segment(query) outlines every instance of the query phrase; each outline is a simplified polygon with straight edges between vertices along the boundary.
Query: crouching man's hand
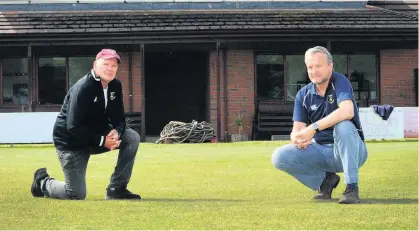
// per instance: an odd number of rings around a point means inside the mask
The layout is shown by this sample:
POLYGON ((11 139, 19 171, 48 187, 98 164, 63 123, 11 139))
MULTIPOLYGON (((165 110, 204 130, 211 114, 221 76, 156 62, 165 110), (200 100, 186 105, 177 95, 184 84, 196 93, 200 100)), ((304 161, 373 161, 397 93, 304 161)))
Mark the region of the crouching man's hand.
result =
POLYGON ((117 131, 114 129, 109 132, 109 133, 105 138, 105 142, 104 146, 110 150, 114 150, 120 146, 121 140, 117 140, 119 139, 119 135, 117 131))
POLYGON ((296 146, 300 149, 305 149, 310 145, 315 133, 313 129, 309 127, 307 127, 301 130, 302 131, 297 132, 290 137, 292 137, 291 139, 296 146))

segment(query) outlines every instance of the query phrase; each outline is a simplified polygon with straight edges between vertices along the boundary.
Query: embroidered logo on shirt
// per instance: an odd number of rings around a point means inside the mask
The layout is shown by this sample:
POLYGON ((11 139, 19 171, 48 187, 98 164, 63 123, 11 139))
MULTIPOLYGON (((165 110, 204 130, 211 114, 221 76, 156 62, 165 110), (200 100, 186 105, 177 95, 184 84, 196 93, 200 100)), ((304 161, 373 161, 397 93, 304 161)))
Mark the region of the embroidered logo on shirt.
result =
POLYGON ((114 100, 115 98, 115 92, 110 92, 110 100, 114 100))
POLYGON ((318 107, 315 103, 314 105, 311 105, 311 110, 314 111, 318 109, 318 107))
POLYGON ((330 105, 331 104, 335 101, 334 100, 333 95, 331 94, 327 96, 327 99, 330 105))
POLYGON ((97 97, 95 97, 93 101, 93 102, 97 102, 97 97))

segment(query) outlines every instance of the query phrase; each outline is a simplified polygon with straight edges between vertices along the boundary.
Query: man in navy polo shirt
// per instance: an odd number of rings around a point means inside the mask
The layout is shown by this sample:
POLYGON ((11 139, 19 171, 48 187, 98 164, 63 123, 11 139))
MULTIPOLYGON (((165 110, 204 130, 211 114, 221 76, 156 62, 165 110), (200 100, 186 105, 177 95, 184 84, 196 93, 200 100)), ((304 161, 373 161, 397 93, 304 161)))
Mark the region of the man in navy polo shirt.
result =
POLYGON ((307 50, 305 54, 305 62, 311 83, 299 90, 295 99, 293 122, 293 129, 290 135, 292 143, 281 147, 275 150, 272 155, 272 162, 275 168, 286 172, 308 187, 319 192, 313 199, 322 200, 331 199, 332 191, 339 184, 340 178, 335 172, 343 172, 346 189, 338 203, 343 204, 352 204, 359 203, 358 176, 358 170, 365 162, 368 155, 360 122, 358 110, 350 83, 346 77, 333 71, 333 62, 331 54, 323 47, 317 46, 307 50))

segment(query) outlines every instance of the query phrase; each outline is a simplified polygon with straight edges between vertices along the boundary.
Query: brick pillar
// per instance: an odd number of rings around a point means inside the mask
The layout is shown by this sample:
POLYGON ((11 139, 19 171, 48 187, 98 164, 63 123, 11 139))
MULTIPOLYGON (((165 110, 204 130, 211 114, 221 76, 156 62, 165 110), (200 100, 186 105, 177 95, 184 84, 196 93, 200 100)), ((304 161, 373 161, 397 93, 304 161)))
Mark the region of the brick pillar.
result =
POLYGON ((121 52, 120 55, 122 60, 122 64, 120 64, 118 69, 117 78, 121 81, 123 90, 123 98, 125 111, 129 113, 130 105, 130 99, 129 84, 132 84, 132 101, 133 105, 132 107, 134 112, 141 112, 141 79, 142 81, 141 72, 141 59, 140 52, 132 52, 132 83, 129 82, 129 52, 121 52))
POLYGON ((214 129, 214 133, 216 136, 217 132, 217 52, 215 51, 211 51, 210 53, 209 64, 209 74, 208 85, 207 112, 207 122, 211 123, 211 124, 214 129))
MULTIPOLYGON (((245 50, 228 50, 226 55, 227 81, 227 124, 224 123, 224 101, 223 60, 220 61, 221 74, 221 101, 220 105, 221 115, 220 121, 221 119, 222 136, 224 136, 224 132, 226 129, 228 133, 235 132, 235 129, 228 125, 233 123, 233 116, 237 113, 243 113, 245 126, 243 132, 250 136, 252 129, 252 122, 254 114, 254 58, 253 51, 245 50)), ((209 121, 216 131, 217 128, 217 66, 217 55, 215 51, 210 53, 210 60, 209 62, 210 68, 208 88, 209 95, 208 96, 208 109, 207 114, 209 121)))
POLYGON ((143 78, 141 75, 141 53, 139 52, 133 52, 132 57, 132 66, 133 64, 132 71, 132 81, 133 87, 132 85, 133 93, 132 95, 133 99, 133 111, 136 112, 141 112, 141 108, 142 104, 141 99, 142 95, 141 88, 141 82, 143 78))
MULTIPOLYGON (((227 52, 227 91, 228 89, 227 98, 228 98, 227 107, 228 124, 232 124, 236 113, 243 113, 244 117, 244 125, 243 132, 250 136, 252 131, 252 123, 254 115, 254 110, 255 84, 254 55, 252 50, 231 50, 227 52)), ((228 125, 227 130, 229 134, 237 132, 237 129, 228 125)))
POLYGON ((122 85, 122 89, 124 106, 126 112, 128 111, 129 107, 129 65, 128 58, 129 60, 128 53, 126 52, 122 52, 118 54, 120 54, 122 62, 119 66, 118 68, 117 79, 119 79, 121 81, 122 85))

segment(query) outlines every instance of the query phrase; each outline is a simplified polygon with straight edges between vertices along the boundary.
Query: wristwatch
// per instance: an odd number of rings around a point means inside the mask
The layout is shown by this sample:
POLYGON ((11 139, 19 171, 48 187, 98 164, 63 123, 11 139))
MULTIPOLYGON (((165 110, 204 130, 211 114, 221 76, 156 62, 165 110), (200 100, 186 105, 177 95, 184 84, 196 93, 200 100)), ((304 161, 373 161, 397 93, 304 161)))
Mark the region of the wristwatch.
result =
POLYGON ((319 128, 319 126, 316 122, 312 124, 313 129, 317 132, 316 133, 320 131, 319 128))

